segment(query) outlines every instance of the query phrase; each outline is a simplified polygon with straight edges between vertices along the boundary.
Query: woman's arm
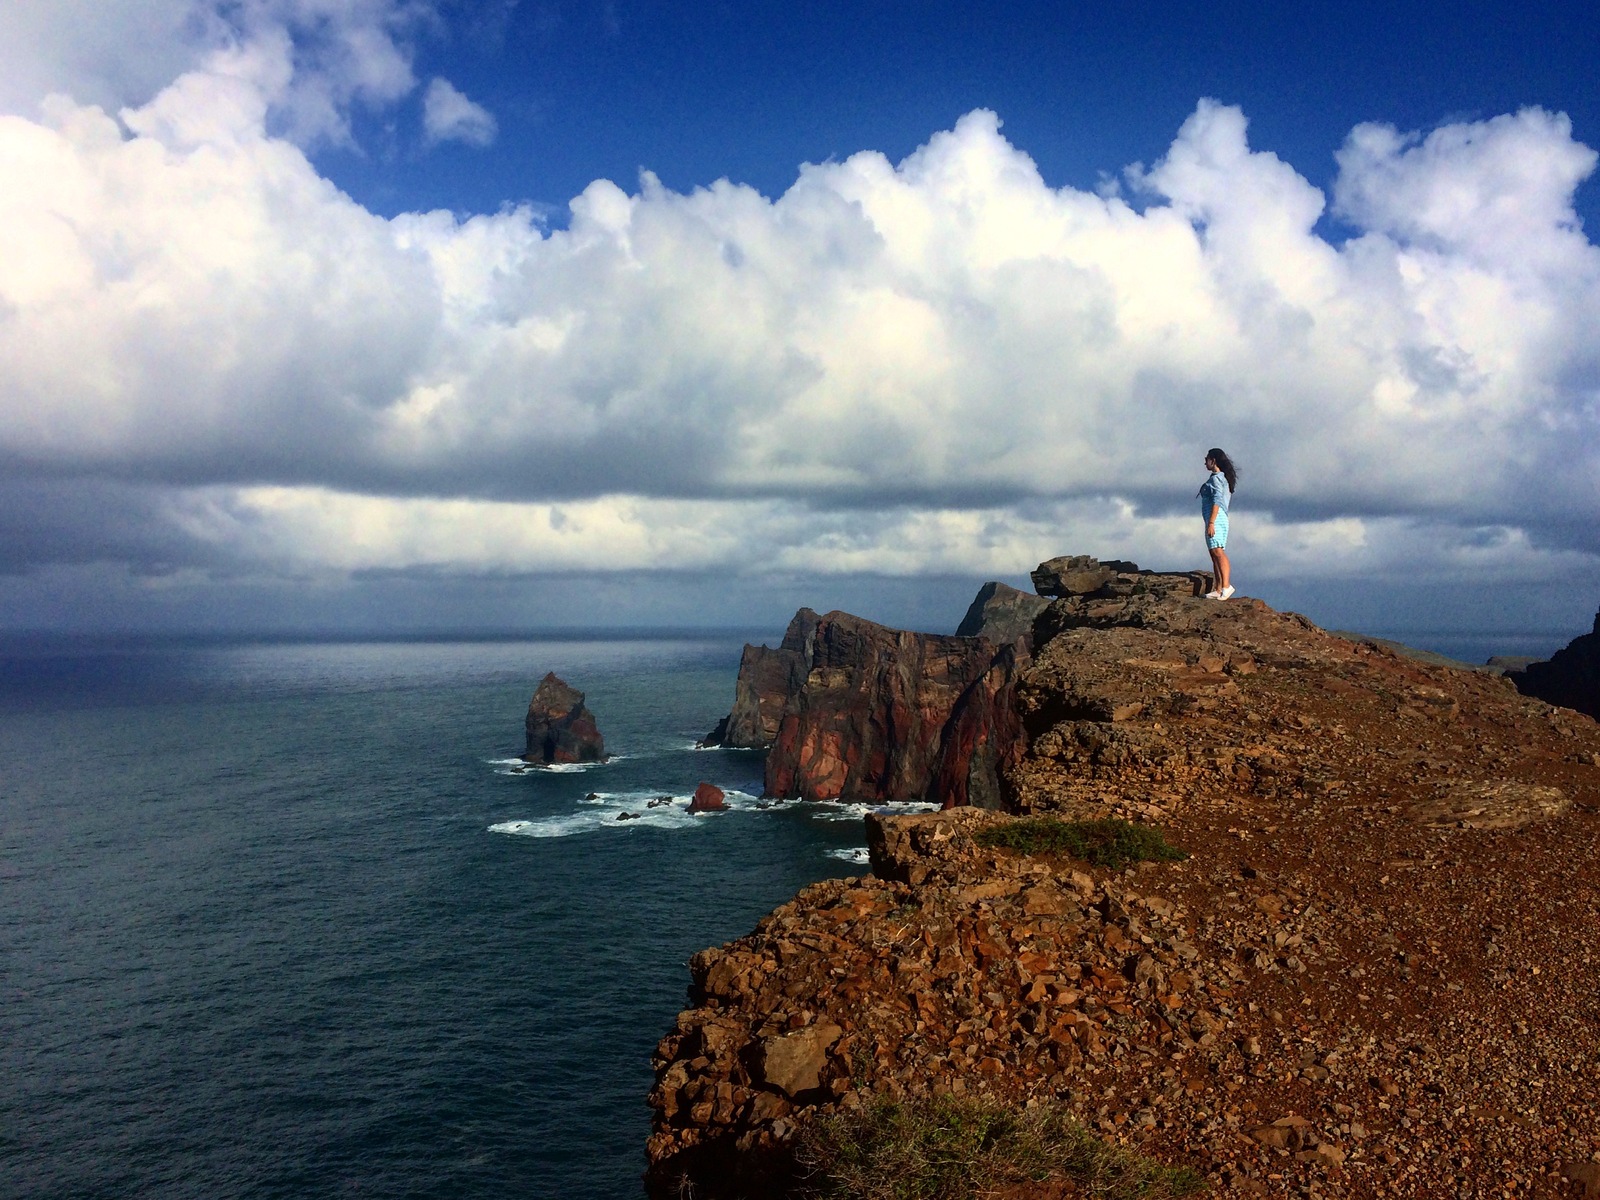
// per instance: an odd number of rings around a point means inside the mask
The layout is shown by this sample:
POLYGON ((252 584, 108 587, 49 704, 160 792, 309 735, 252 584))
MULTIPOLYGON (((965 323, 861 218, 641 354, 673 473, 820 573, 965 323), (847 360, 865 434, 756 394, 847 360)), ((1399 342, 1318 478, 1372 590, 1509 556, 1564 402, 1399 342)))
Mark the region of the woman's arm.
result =
POLYGON ((1221 506, 1213 502, 1211 506, 1206 526, 1206 534, 1208 538, 1215 536, 1215 524, 1221 506))

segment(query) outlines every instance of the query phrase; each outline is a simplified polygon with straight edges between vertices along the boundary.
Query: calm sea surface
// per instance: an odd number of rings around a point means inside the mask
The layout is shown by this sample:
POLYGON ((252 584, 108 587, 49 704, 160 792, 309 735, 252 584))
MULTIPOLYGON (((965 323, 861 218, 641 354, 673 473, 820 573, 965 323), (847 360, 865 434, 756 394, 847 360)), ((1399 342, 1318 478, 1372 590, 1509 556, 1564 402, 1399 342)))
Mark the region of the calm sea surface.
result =
POLYGON ((809 881, 866 870, 849 859, 863 839, 859 808, 759 805, 760 756, 691 748, 730 704, 742 637, 630 640, 339 644, 11 643, 0 658, 0 1194, 9 1197, 640 1197, 652 1048, 684 1003, 689 955, 739 934, 809 881), (588 770, 518 772, 522 718, 536 681, 551 669, 585 692, 617 760, 588 770), (732 791, 733 812, 689 818, 681 807, 702 778, 732 791), (675 807, 646 807, 656 795, 677 796, 675 807))

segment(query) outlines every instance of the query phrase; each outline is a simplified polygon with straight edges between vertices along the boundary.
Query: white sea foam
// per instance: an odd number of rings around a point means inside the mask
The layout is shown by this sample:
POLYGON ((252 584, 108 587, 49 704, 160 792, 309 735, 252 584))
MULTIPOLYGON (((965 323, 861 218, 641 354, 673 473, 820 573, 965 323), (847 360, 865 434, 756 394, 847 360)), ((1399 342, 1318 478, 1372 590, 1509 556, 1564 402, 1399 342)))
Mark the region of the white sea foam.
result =
POLYGON ((527 820, 513 820, 492 825, 488 827, 488 831, 505 834, 521 834, 534 823, 527 820))
POLYGON ((828 850, 824 853, 829 857, 842 860, 856 865, 867 865, 870 861, 867 847, 850 847, 848 848, 837 848, 828 850))
POLYGON ((578 773, 599 769, 630 758, 630 755, 615 754, 602 762, 595 762, 540 764, 526 762, 519 757, 487 760, 489 765, 496 767, 498 774, 555 774, 578 773))
POLYGON ((850 803, 827 801, 811 802, 816 811, 814 815, 816 819, 831 821, 859 821, 869 813, 878 812, 896 814, 939 811, 939 805, 927 802, 900 802, 889 804, 850 803))
MULTIPOLYGON (((668 830, 693 828, 724 814, 714 813, 691 814, 687 811, 691 796, 647 791, 612 793, 594 792, 575 802, 582 807, 572 811, 534 819, 505 821, 489 826, 488 831, 530 837, 561 837, 607 830, 624 830, 642 827, 668 830)), ((762 810, 772 803, 735 790, 725 791, 725 803, 731 813, 762 810)))
MULTIPOLYGON (((755 813, 782 811, 804 811, 811 819, 833 822, 860 820, 866 813, 876 811, 907 812, 935 811, 936 805, 918 802, 883 806, 859 803, 812 802, 762 798, 734 789, 725 789, 726 812, 691 814, 687 811, 691 796, 650 791, 607 792, 595 791, 575 801, 575 809, 539 818, 503 821, 487 827, 490 832, 537 838, 562 837, 608 830, 647 828, 667 830, 694 828, 709 820, 755 813)), ((866 863, 864 847, 857 858, 854 848, 825 852, 852 862, 866 863)))

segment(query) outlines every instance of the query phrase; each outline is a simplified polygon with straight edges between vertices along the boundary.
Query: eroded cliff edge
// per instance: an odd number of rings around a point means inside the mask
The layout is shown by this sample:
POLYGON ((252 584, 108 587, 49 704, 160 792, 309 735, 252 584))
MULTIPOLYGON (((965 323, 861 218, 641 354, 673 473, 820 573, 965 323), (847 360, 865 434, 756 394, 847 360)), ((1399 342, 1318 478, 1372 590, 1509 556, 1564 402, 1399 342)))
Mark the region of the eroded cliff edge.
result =
POLYGON ((1050 560, 1033 573, 1037 596, 995 582, 983 586, 954 636, 897 630, 848 613, 799 610, 779 647, 745 646, 731 711, 703 741, 702 745, 768 749, 763 793, 769 797, 830 800, 842 797, 867 801, 931 800, 944 806, 1001 807, 1005 780, 1024 744, 1014 688, 1032 659, 1035 625, 1052 596, 1108 599, 1167 595, 1200 596, 1210 584, 1206 574, 1145 572, 1129 562, 1102 563, 1083 555, 1050 560))
POLYGON ((846 1111, 876 1095, 985 1094, 1013 1104, 1060 1098, 1105 1136, 1208 1174, 1219 1194, 1478 1196, 1600 1194, 1600 729, 1589 718, 1527 698, 1496 676, 1431 666, 1326 634, 1304 619, 1251 601, 1209 602, 1173 590, 1073 595, 1054 602, 1034 626, 1035 647, 1013 682, 1019 749, 997 772, 1006 813, 969 810, 872 819, 873 876, 814 885, 764 919, 750 936, 694 958, 689 1007, 658 1049, 650 1180, 659 1195, 688 1177, 703 1195, 782 1195, 797 1128, 822 1113, 846 1111), (1156 821, 1190 859, 1114 873, 1062 858, 983 849, 973 831, 1022 812, 1156 821))

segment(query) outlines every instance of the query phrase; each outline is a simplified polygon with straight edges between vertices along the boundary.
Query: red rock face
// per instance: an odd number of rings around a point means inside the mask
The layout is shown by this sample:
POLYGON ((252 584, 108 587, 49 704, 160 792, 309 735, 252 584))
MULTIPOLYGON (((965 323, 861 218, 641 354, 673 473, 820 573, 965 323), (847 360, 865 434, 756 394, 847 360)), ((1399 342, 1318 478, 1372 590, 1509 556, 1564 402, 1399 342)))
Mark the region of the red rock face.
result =
POLYGON ((899 801, 928 799, 953 804, 999 797, 992 763, 1012 751, 1007 741, 1016 731, 1016 722, 996 715, 997 706, 1010 711, 1008 687, 1017 662, 1011 647, 1002 652, 986 639, 922 634, 893 629, 836 611, 822 618, 816 628, 812 667, 802 687, 786 703, 766 769, 766 795, 817 800, 899 801), (973 787, 974 769, 983 778, 973 787))
POLYGON ((946 809, 966 805, 996 810, 1004 805, 1001 781, 1018 762, 1025 747, 1025 736, 1016 704, 1016 678, 1030 662, 1025 643, 1019 642, 1000 649, 988 670, 960 697, 944 730, 937 771, 930 795, 946 809))
POLYGON ((571 687, 552 673, 548 673, 541 682, 531 701, 525 721, 526 741, 524 761, 545 764, 605 761, 606 756, 603 738, 592 715, 584 704, 584 694, 571 687))
POLYGON ((1044 596, 1116 599, 1201 596, 1209 585, 1208 575, 1141 571, 1135 563, 1070 556, 1043 562, 1032 575, 1040 596, 1029 596, 997 582, 983 586, 960 628, 971 636, 945 636, 899 631, 837 611, 819 619, 809 608, 797 613, 779 650, 746 646, 733 711, 705 741, 709 745, 769 747, 765 794, 787 798, 881 801, 930 800, 946 806, 1004 807, 1002 785, 1023 753, 1026 737, 1016 701, 1015 679, 1029 664, 1034 622, 1049 605, 1044 596))
POLYGON ((715 786, 706 782, 700 782, 688 807, 688 812, 693 813, 720 811, 726 811, 725 793, 715 786))

